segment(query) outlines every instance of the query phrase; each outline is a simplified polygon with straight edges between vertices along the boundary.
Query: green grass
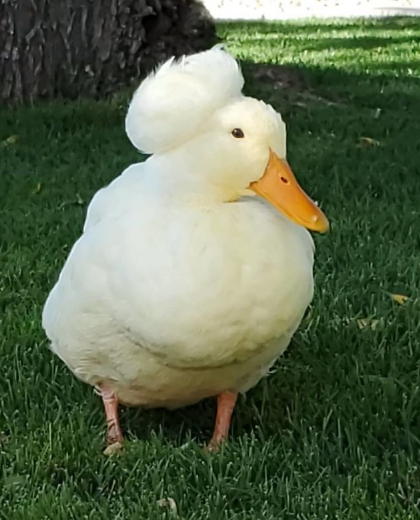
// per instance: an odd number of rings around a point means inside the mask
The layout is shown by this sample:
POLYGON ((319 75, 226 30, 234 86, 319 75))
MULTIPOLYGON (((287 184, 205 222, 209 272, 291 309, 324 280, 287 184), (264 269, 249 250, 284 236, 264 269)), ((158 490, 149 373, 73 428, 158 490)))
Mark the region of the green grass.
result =
POLYGON ((94 192, 139 158, 122 132, 126 100, 41 104, 31 107, 0 110, 0 141, 17 134, 17 142, 0 145, 0 357, 0 518, 10 520, 74 519, 153 520, 176 517, 185 520, 322 520, 405 520, 419 518, 420 474, 419 464, 420 430, 419 210, 420 192, 420 26, 417 20, 398 19, 364 23, 357 22, 221 25, 218 32, 245 64, 251 94, 264 97, 283 112, 289 128, 289 160, 306 190, 321 202, 332 222, 331 234, 317 238, 316 293, 313 305, 285 357, 278 363, 277 371, 239 401, 234 418, 230 444, 217 456, 208 456, 201 448, 210 435, 214 416, 213 401, 175 412, 123 409, 122 422, 128 441, 122 457, 109 459, 102 455, 105 425, 101 404, 90 388, 76 381, 62 363, 50 353, 40 323, 41 307, 75 239, 80 233, 86 207, 94 192), (282 64, 300 72, 306 87, 285 92, 252 77, 252 63, 282 64), (177 504, 178 516, 156 502, 170 496, 177 504), (388 296, 395 291, 412 297, 401 307, 388 296), (360 318, 376 320, 373 327, 358 328, 360 318), (374 138, 379 144, 362 143, 361 137, 374 138))

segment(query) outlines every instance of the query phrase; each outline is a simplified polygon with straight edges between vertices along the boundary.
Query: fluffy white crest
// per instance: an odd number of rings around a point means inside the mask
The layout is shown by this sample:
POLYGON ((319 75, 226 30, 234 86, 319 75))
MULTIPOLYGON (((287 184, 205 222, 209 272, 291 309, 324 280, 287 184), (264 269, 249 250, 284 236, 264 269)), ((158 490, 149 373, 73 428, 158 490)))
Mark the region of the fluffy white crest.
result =
POLYGON ((179 60, 170 59, 143 81, 135 93, 129 108, 126 120, 126 133, 135 147, 148 154, 161 153, 187 141, 195 135, 199 126, 218 108, 224 105, 231 98, 240 96, 244 81, 242 74, 236 60, 221 48, 217 46, 205 52, 183 57, 179 60))

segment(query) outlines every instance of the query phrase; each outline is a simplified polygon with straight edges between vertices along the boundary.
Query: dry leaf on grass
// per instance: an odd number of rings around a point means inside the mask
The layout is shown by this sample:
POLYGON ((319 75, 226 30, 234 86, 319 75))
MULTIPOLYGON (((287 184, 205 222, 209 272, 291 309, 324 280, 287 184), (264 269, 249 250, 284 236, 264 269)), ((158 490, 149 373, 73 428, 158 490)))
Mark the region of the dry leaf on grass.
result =
POLYGON ((4 146, 9 146, 14 144, 18 141, 19 137, 18 135, 12 135, 7 138, 8 139, 3 140, 1 144, 4 146))
POLYGON ((379 146, 380 144, 380 142, 370 137, 361 137, 360 139, 362 143, 367 144, 373 146, 379 146))
POLYGON ((42 188, 42 185, 39 181, 33 190, 32 189, 32 194, 37 195, 35 194, 39 194, 42 188))
POLYGON ((391 293, 390 295, 392 299, 400 305, 402 305, 408 301, 409 299, 409 297, 405 295, 399 294, 393 294, 391 293))
POLYGON ((378 319, 362 318, 356 320, 359 328, 360 329, 370 328, 371 330, 375 330, 380 322, 378 319))
POLYGON ((177 507, 176 503, 174 499, 170 497, 166 498, 163 498, 157 501, 157 505, 160 507, 166 507, 170 509, 174 514, 177 514, 177 507))

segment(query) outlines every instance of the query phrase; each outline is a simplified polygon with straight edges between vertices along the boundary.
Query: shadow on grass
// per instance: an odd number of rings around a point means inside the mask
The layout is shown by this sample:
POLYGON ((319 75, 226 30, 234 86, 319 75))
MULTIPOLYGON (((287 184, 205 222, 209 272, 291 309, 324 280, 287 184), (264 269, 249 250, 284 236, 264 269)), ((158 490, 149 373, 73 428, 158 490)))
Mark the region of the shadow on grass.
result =
POLYGON ((412 61, 395 61, 376 66, 374 62, 369 65, 369 73, 349 73, 334 67, 305 67, 288 64, 279 65, 243 62, 242 65, 246 81, 245 89, 248 94, 263 98, 281 111, 284 116, 306 108, 316 109, 335 106, 352 110, 409 110, 408 117, 414 121, 420 108, 419 78, 408 76, 420 66, 420 59, 412 61))

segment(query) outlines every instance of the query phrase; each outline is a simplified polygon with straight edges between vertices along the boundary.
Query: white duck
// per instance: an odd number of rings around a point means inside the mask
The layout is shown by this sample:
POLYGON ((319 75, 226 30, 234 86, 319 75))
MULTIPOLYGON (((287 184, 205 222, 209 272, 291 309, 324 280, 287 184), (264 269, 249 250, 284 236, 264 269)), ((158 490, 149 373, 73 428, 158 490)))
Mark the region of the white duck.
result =
POLYGON ((126 121, 126 131, 134 146, 152 156, 146 162, 130 166, 122 175, 95 195, 89 207, 83 233, 74 246, 43 310, 43 324, 54 351, 78 377, 100 391, 108 420, 108 444, 123 442, 117 411, 118 402, 136 406, 176 408, 218 395, 218 408, 214 434, 209 447, 215 448, 227 437, 230 419, 238 392, 246 392, 262 378, 287 347, 313 295, 313 242, 307 230, 326 231, 329 223, 319 208, 303 193, 286 161, 286 128, 280 116, 270 105, 242 95, 243 78, 236 61, 219 47, 175 61, 171 59, 142 83, 131 102, 126 121))

